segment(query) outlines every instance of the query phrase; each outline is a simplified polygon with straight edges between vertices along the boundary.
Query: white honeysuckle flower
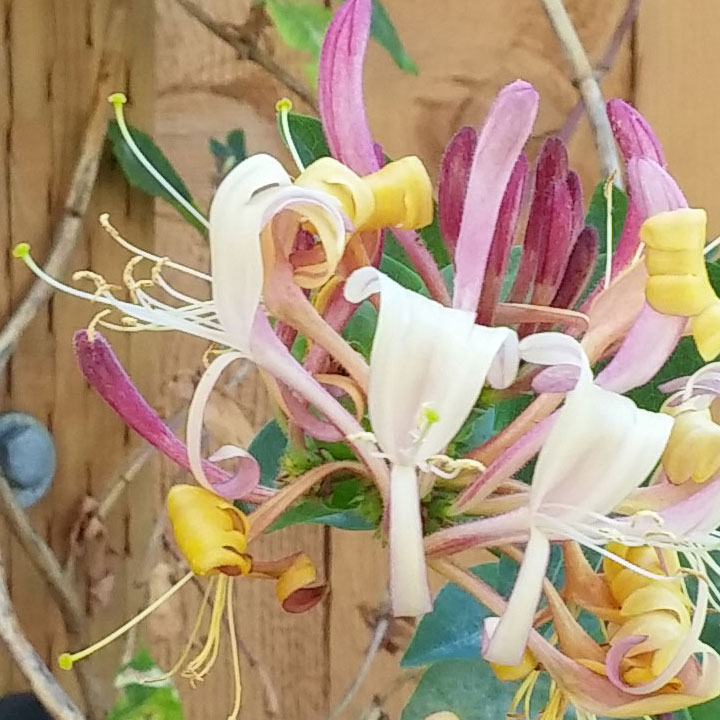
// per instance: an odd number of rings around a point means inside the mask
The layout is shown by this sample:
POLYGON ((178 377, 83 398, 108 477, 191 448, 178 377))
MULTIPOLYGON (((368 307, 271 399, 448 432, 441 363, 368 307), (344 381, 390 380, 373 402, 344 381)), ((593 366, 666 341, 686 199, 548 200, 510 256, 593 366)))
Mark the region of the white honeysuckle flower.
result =
POLYGON ((450 308, 404 288, 372 266, 355 270, 346 283, 345 298, 357 304, 377 292, 381 295, 379 315, 371 352, 368 406, 373 433, 381 450, 391 463, 390 516, 391 592, 394 614, 400 616, 418 616, 431 610, 431 599, 427 583, 416 469, 427 467, 427 461, 442 451, 458 431, 474 406, 487 378, 495 388, 507 387, 515 378, 518 367, 517 336, 512 329, 476 326, 474 313, 450 308))
POLYGON ((613 526, 604 520, 632 491, 639 487, 659 461, 670 434, 672 419, 666 415, 638 409, 632 400, 596 386, 586 355, 579 344, 569 336, 558 333, 539 333, 520 341, 520 358, 532 363, 544 365, 573 365, 580 370, 576 386, 569 393, 539 454, 530 489, 528 509, 517 515, 530 527, 523 561, 505 612, 500 619, 492 618, 486 623, 483 656, 496 664, 515 665, 522 657, 538 604, 549 557, 551 539, 562 537, 578 540, 592 546, 602 542, 602 531, 613 526), (585 528, 591 539, 583 537, 584 531, 577 528, 585 528))

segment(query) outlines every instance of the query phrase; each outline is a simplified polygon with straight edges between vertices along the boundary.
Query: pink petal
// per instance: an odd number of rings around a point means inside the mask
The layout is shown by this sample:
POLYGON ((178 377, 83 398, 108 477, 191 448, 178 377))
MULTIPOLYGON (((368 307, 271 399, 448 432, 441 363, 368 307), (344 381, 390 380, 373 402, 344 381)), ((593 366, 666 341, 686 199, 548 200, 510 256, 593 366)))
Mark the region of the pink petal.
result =
MULTIPOLYGON (((605 369, 597 377, 597 385, 622 393, 644 384, 653 378, 673 352, 683 333, 687 323, 687 318, 659 314, 646 302, 615 356, 605 369)), ((641 222, 653 215, 666 211, 687 207, 687 202, 673 178, 655 161, 643 158, 637 158, 630 161, 628 168, 628 179, 630 190, 638 211, 641 222)))
POLYGON ((501 90, 491 108, 479 136, 467 191, 466 199, 455 256, 455 283, 453 307, 474 311, 477 307, 491 245, 504 192, 518 158, 529 135, 537 113, 538 95, 531 85, 522 81, 516 81, 501 90))
POLYGON ((456 245, 460 230, 466 193, 478 138, 476 131, 470 127, 462 127, 452 138, 446 148, 442 159, 438 184, 438 218, 442 237, 451 255, 454 255, 456 245))
MULTIPOLYGON (((75 334, 74 343, 76 355, 81 369, 89 383, 124 421, 147 442, 183 468, 190 470, 187 448, 167 426, 143 398, 121 365, 104 337, 95 331, 92 340, 83 329, 75 334)), ((250 468, 251 474, 250 482, 245 474, 233 476, 205 460, 202 467, 214 491, 228 499, 245 499, 255 502, 263 502, 274 494, 272 490, 258 486, 249 489, 249 485, 257 484, 254 468, 250 468)))
POLYGON ((318 80, 318 101, 324 130, 332 155, 359 174, 364 175, 377 171, 381 166, 369 128, 365 111, 363 91, 363 65, 370 32, 372 9, 372 0, 347 0, 335 13, 326 33, 320 57, 318 80))

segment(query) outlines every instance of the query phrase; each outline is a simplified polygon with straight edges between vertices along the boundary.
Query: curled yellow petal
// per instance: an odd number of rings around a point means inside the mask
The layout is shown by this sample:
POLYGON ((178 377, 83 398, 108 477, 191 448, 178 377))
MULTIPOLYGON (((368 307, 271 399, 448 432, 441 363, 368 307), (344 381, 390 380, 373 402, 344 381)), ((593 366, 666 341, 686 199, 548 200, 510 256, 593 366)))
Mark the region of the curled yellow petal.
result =
POLYGON ((374 211, 375 201, 372 190, 368 184, 349 168, 331 157, 325 157, 317 160, 305 169, 295 181, 295 185, 321 190, 335 197, 340 203, 343 210, 356 228, 361 227, 374 211))
POLYGON ((704 210, 684 208, 658 214, 647 219, 641 227, 640 236, 646 247, 645 262, 649 276, 646 287, 646 297, 649 304, 657 311, 665 314, 690 317, 692 332, 699 352, 707 362, 720 354, 720 300, 711 285, 705 265, 704 254, 707 218, 704 210))
POLYGON ((698 483, 703 483, 715 475, 720 468, 720 426, 713 421, 710 410, 692 409, 680 413, 675 419, 672 431, 662 459, 664 469, 670 481, 679 485, 690 479, 698 483))
POLYGON ((176 485, 171 488, 167 499, 168 513, 178 547, 188 562, 194 574, 201 576, 223 573, 230 575, 248 574, 253 566, 250 557, 245 553, 247 546, 248 520, 242 512, 231 504, 203 487, 186 485, 176 485))
POLYGON ((313 563, 305 553, 297 553, 275 561, 256 562, 253 567, 253 576, 272 579, 276 579, 276 597, 285 611, 292 613, 300 613, 311 609, 323 598, 326 592, 326 585, 314 585, 316 578, 316 571, 313 563))
POLYGON ((537 660, 527 647, 520 663, 516 665, 505 665, 489 663, 491 668, 498 679, 504 682, 512 682, 520 680, 526 677, 529 673, 533 671, 537 665, 537 660))
POLYGON ((372 216, 361 225, 356 226, 358 230, 394 227, 405 229, 419 229, 432 223, 433 211, 432 184, 426 170, 420 159, 414 156, 409 156, 387 164, 380 170, 364 178, 371 190, 375 201, 375 208, 372 216))

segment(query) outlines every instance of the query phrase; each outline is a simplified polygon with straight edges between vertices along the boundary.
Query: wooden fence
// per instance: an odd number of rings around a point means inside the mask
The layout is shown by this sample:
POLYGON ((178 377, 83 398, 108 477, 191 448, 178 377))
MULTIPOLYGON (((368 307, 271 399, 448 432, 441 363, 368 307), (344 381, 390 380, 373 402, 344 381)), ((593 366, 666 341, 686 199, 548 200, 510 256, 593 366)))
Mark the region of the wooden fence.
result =
MULTIPOLYGON (((434 169, 449 135, 462 124, 478 125, 500 85, 520 76, 534 83, 543 97, 532 146, 559 128, 578 97, 555 38, 536 0, 447 0, 385 0, 421 75, 401 74, 377 46, 370 50, 366 83, 369 114, 375 134, 391 154, 417 153, 434 169)), ((9 248, 21 241, 30 242, 38 259, 47 251, 51 228, 61 206, 91 98, 108 5, 107 0, 1 0, 0 5, 0 138, 0 170, 3 180, 0 196, 0 317, 8 317, 31 281, 27 270, 11 258, 9 248)), ((270 586, 244 583, 239 599, 241 635, 259 665, 245 661, 245 718, 273 717, 269 686, 278 697, 277 717, 320 720, 351 684, 370 638, 369 617, 385 597, 386 552, 370 534, 353 534, 306 526, 263 538, 258 552, 279 554, 301 548, 310 554, 333 588, 327 600, 306 616, 288 617, 276 609, 270 586)), ((212 169, 206 138, 240 126, 246 129, 251 151, 284 152, 274 130, 273 102, 285 91, 259 70, 248 67, 168 0, 132 0, 124 84, 131 97, 130 117, 137 126, 152 129, 203 205, 211 195, 212 169)), ((720 135, 715 128, 720 107, 720 5, 713 0, 645 0, 638 20, 603 85, 606 95, 632 99, 653 123, 665 147, 671 168, 693 204, 709 210, 711 231, 720 232, 720 135)), ((50 425, 58 444, 59 471, 50 495, 30 513, 36 528, 63 560, 68 556, 68 538, 85 495, 101 497, 135 439, 86 387, 74 365, 70 345, 72 332, 86 323, 93 310, 72 299, 57 296, 30 326, 3 377, 1 408, 29 411, 50 425)), ((90 633, 98 636, 138 609, 148 593, 146 549, 166 485, 178 473, 158 463, 133 482, 107 521, 107 571, 115 578, 112 599, 105 605, 93 598, 80 561, 80 582, 88 604, 90 633)), ((92 267, 116 279, 124 257, 96 227, 93 217, 104 209, 133 241, 194 263, 207 262, 207 249, 163 207, 157 207, 154 236, 151 203, 128 190, 110 158, 105 159, 87 228, 71 266, 92 267)), ((161 338, 113 336, 112 341, 139 386, 169 414, 187 398, 202 346, 164 334, 161 338)), ((40 578, 1 525, 0 546, 8 558, 11 589, 25 630, 50 665, 66 643, 60 618, 40 578)), ((244 440, 270 413, 263 391, 250 374, 239 394, 215 399, 214 429, 244 440)), ((568 0, 567 4, 591 56, 599 59, 625 7, 625 0, 568 0)), ((177 653, 197 600, 190 589, 173 607, 177 615, 149 625, 144 637, 164 664, 177 653)), ((228 686, 222 665, 196 693, 183 688, 188 718, 220 717, 227 710, 228 686)), ((386 694, 398 684, 397 654, 383 650, 346 717, 353 719, 375 694, 386 694)), ((583 121, 571 144, 572 160, 588 190, 597 178, 598 168, 589 129, 583 121)), ((219 18, 241 22, 248 7, 244 0, 208 0, 202 5, 219 18)), ((0 650, 0 693, 25 686, 7 657, 0 650)), ((122 644, 92 660, 93 669, 110 677, 123 651, 122 644)), ((407 687, 394 691, 384 708, 398 718, 407 687)), ((164 570, 153 563, 155 585, 164 570)), ((400 638, 407 627, 394 628, 400 638)))

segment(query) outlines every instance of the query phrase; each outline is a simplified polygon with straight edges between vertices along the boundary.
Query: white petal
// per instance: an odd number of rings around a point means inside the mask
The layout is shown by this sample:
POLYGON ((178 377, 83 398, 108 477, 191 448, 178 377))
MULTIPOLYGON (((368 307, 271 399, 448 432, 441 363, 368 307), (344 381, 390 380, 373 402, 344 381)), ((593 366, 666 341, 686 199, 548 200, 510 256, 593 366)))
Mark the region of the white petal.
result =
POLYGON ((345 251, 345 222, 338 201, 333 197, 323 192, 292 186, 289 176, 275 159, 267 155, 257 155, 249 158, 231 171, 218 188, 210 212, 210 239, 212 263, 213 296, 221 323, 231 335, 234 347, 245 352, 249 350, 251 329, 261 298, 263 283, 263 263, 260 242, 260 233, 276 214, 290 207, 305 217, 315 226, 319 239, 325 250, 329 270, 333 271, 345 251))
POLYGON ((490 662, 505 665, 516 665, 521 662, 536 610, 539 602, 550 553, 550 543, 543 533, 533 528, 530 537, 514 588, 508 601, 507 607, 498 623, 495 619, 485 625, 484 630, 487 636, 483 649, 483 657, 490 662))
POLYGON ((252 455, 242 448, 238 446, 228 444, 220 447, 211 454, 208 458, 211 462, 219 462, 231 459, 252 457, 252 455))
POLYGON ((262 228, 263 207, 247 207, 253 195, 263 189, 273 186, 289 186, 292 181, 278 161, 267 155, 255 155, 242 162, 225 177, 217 190, 210 209, 210 240, 213 286, 213 296, 220 321, 232 338, 234 347, 247 352, 253 320, 260 301, 263 283, 263 267, 259 239, 259 234, 262 228))
POLYGON ((400 464, 413 465, 440 451, 459 429, 476 401, 491 367, 501 348, 506 348, 506 353, 495 372, 496 380, 507 383, 517 372, 517 337, 511 329, 476 326, 474 313, 445 307, 436 302, 402 287, 373 267, 365 267, 354 272, 345 285, 345 297, 352 302, 359 302, 377 291, 382 293, 379 316, 370 359, 369 410, 373 430, 383 451, 400 464), (434 411, 440 419, 419 436, 425 408, 434 411))
POLYGON ((581 517, 587 511, 606 514, 644 481, 659 460, 669 437, 673 419, 666 415, 639 410, 631 400, 600 388, 589 382, 581 382, 568 394, 565 404, 540 453, 531 486, 531 508, 553 515, 581 517))
POLYGON ((566 334, 555 332, 547 332, 530 335, 519 342, 519 351, 521 359, 534 364, 545 365, 568 365, 579 368, 583 378, 587 380, 592 378, 589 362, 586 353, 578 341, 566 334))
POLYGON ((391 473, 390 496, 390 528, 389 533, 390 555, 390 590, 393 613, 396 617, 416 617, 428 612, 433 608, 428 584, 420 509, 418 485, 415 467, 393 466, 391 473))
POLYGON ((211 393, 223 371, 233 362, 244 357, 240 352, 229 352, 220 355, 211 363, 199 381, 189 407, 186 429, 186 440, 188 448, 188 457, 190 469, 198 483, 207 489, 214 490, 205 474, 202 464, 202 440, 204 413, 211 393))

